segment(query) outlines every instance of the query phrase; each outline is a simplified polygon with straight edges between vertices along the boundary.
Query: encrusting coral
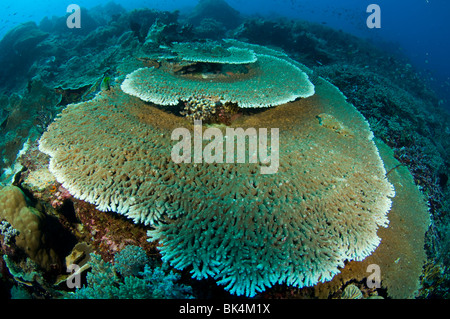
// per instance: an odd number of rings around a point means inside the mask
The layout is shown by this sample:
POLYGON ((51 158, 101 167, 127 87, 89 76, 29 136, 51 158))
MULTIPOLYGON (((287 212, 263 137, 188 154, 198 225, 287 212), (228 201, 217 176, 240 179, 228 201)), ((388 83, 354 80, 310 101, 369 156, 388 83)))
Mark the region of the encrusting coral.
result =
MULTIPOLYGON (((68 106, 41 137, 40 150, 50 156, 50 172, 76 197, 94 204, 101 210, 112 210, 133 219, 137 223, 152 224, 155 228, 149 232, 150 240, 159 239, 163 259, 178 269, 190 268, 193 276, 198 279, 212 277, 233 294, 252 296, 277 282, 301 287, 332 279, 340 270, 346 260, 361 260, 370 255, 380 242, 377 229, 388 224, 387 214, 395 191, 385 177, 386 173, 366 121, 335 87, 320 78, 315 80, 315 95, 276 107, 254 115, 241 117, 229 126, 235 128, 280 128, 279 168, 277 174, 259 174, 262 163, 233 164, 229 163, 177 164, 170 158, 173 145, 171 134, 175 128, 185 127, 192 130, 192 123, 183 118, 166 112, 127 94, 113 86, 90 101, 68 106), (332 126, 324 125, 318 116, 324 118, 327 113, 338 126, 354 134, 339 134, 332 126)), ((305 76, 310 71, 298 63, 292 64, 279 53, 277 57, 257 53, 258 61, 271 60, 305 76)), ((186 98, 197 92, 186 79, 186 98)), ((223 134, 226 140, 225 127, 219 127, 223 134)), ((272 69, 271 76, 277 76, 272 69)))

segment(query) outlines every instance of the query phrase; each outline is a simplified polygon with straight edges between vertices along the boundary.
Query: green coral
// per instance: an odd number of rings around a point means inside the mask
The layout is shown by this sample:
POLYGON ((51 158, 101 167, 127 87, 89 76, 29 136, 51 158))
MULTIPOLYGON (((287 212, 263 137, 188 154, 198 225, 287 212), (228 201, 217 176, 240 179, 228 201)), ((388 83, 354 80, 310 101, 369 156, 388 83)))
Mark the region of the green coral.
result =
POLYGON ((131 276, 135 276, 144 270, 145 265, 149 262, 149 259, 145 252, 140 246, 129 245, 115 255, 114 260, 115 269, 124 277, 131 276))
POLYGON ((31 259, 27 258, 24 265, 19 265, 14 261, 7 255, 3 255, 3 259, 8 270, 15 280, 19 282, 25 282, 29 283, 34 282, 41 282, 42 280, 41 275, 37 269, 39 268, 31 259))
POLYGON ((247 76, 245 80, 239 80, 231 81, 227 80, 209 81, 180 76, 155 68, 140 68, 127 75, 120 88, 126 93, 138 97, 144 101, 162 105, 177 105, 180 100, 186 101, 193 97, 218 97, 222 103, 231 102, 236 103, 242 108, 270 107, 286 103, 301 97, 305 98, 314 94, 314 85, 310 82, 306 73, 300 68, 284 59, 262 54, 258 56, 258 61, 252 64, 255 69, 254 75, 247 76))
POLYGON ((11 289, 10 294, 11 292, 11 299, 21 299, 19 300, 26 299, 32 299, 31 295, 22 287, 20 286, 13 286, 11 289))
POLYGON ((143 272, 136 272, 142 265, 144 259, 142 255, 143 250, 135 246, 126 246, 126 251, 115 258, 115 264, 103 261, 99 255, 95 254, 91 254, 91 271, 87 276, 87 285, 78 289, 74 292, 67 294, 66 299, 181 299, 192 298, 191 293, 191 287, 176 283, 180 280, 180 275, 172 271, 168 271, 165 267, 153 267, 148 263, 143 266, 143 272), (129 267, 124 266, 128 260, 129 267), (132 252, 137 252, 137 257, 132 252))

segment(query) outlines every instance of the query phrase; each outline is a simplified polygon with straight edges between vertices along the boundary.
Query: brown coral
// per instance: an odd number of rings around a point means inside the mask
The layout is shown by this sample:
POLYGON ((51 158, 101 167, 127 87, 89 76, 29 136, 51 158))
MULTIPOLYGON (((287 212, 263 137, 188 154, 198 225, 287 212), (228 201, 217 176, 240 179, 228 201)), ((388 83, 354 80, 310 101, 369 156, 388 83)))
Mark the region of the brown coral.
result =
POLYGON ((49 248, 46 240, 46 236, 42 229, 44 215, 32 207, 28 207, 26 201, 25 196, 21 190, 15 186, 7 186, 0 190, 0 219, 6 219, 19 233, 16 239, 16 245, 20 248, 35 262, 43 268, 49 270, 52 265, 58 265, 60 261, 53 249, 49 248))

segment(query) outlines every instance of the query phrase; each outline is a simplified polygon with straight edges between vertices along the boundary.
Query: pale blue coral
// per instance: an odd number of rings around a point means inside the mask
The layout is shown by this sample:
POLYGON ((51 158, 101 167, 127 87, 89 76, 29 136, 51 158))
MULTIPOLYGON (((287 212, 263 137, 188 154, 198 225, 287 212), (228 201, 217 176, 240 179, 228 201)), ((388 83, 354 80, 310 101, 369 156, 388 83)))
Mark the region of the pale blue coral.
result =
POLYGON ((71 299, 183 299, 192 298, 192 291, 191 287, 177 283, 180 279, 180 275, 163 267, 152 267, 149 263, 142 265, 143 257, 141 249, 133 246, 119 256, 120 263, 118 267, 109 262, 104 262, 98 254, 91 254, 91 270, 87 276, 87 285, 78 289, 74 292, 67 294, 66 298, 71 299), (132 267, 123 267, 127 261, 132 267), (142 266, 144 271, 135 273, 142 266), (137 255, 132 254, 133 251, 137 252, 137 255))

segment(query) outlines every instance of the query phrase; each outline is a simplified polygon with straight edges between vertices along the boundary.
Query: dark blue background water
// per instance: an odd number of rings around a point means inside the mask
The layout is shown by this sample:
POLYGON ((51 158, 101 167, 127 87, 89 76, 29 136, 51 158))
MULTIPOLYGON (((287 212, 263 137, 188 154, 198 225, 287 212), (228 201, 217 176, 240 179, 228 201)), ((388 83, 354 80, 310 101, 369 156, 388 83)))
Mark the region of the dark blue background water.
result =
MULTIPOLYGON (((391 43, 384 48, 395 51, 399 50, 409 57, 413 66, 420 70, 422 75, 439 94, 443 101, 443 105, 450 111, 450 0, 344 0, 226 0, 230 5, 245 15, 259 15, 269 17, 283 16, 295 19, 302 19, 320 22, 334 28, 343 30, 361 37, 391 43), (372 3, 378 4, 381 9, 381 29, 369 29, 366 25, 366 20, 369 14, 366 10, 367 6, 372 3)), ((0 25, 0 39, 11 28, 18 23, 32 20, 39 23, 43 17, 52 15, 61 16, 65 15, 67 6, 72 3, 89 8, 106 2, 98 0, 72 0, 68 1, 54 0, 1 0, 0 25)), ((115 0, 127 9, 146 7, 164 10, 187 10, 197 4, 197 0, 129 0, 123 1, 115 0)))

